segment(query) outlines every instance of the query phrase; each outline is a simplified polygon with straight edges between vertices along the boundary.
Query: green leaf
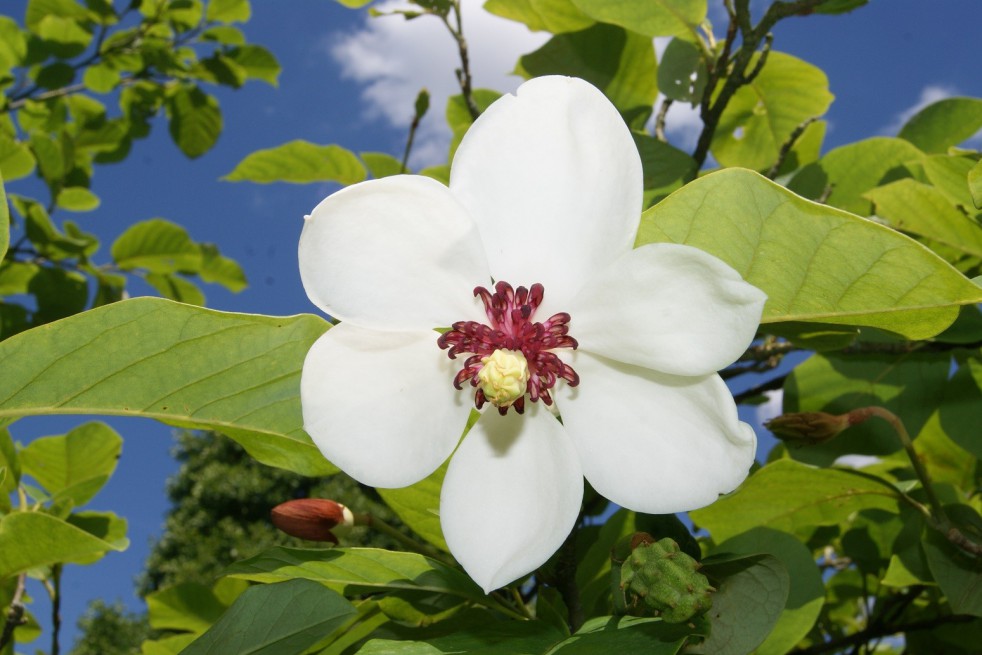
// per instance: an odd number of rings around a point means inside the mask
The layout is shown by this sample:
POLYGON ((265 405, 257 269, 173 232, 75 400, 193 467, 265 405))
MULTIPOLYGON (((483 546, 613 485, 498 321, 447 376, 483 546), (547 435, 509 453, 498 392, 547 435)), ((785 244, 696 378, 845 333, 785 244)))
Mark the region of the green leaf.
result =
POLYGON ((54 15, 49 15, 42 18, 37 27, 36 31, 39 37, 47 42, 56 54, 61 57, 74 57, 85 51, 92 39, 93 33, 78 20, 54 15))
POLYGON ((972 169, 977 163, 976 158, 965 156, 932 155, 925 158, 921 163, 925 175, 930 183, 946 196, 950 202, 961 207, 969 215, 975 214, 975 208, 968 181, 972 169))
POLYGON ((539 49, 520 58, 515 72, 526 79, 547 75, 565 75, 582 78, 600 89, 618 109, 631 127, 640 128, 648 118, 657 95, 657 68, 653 45, 650 39, 617 26, 600 23, 579 32, 556 35, 539 49))
POLYGON ((232 292, 238 292, 246 288, 247 284, 245 273, 237 262, 227 257, 221 255, 214 244, 200 244, 203 257, 203 263, 199 274, 202 280, 206 282, 220 284, 232 292))
POLYGON ((978 427, 979 407, 982 407, 982 360, 978 356, 967 358, 945 386, 944 401, 940 407, 940 423, 945 434, 953 441, 977 458, 982 458, 982 432, 978 427))
MULTIPOLYGON (((66 522, 96 537, 109 544, 116 550, 125 550, 130 545, 126 535, 128 525, 126 519, 111 512, 83 511, 70 514, 67 518, 66 522)), ((96 562, 102 557, 102 553, 93 553, 73 560, 77 563, 85 565, 96 562)))
POLYGON ((968 175, 968 182, 974 205, 978 209, 982 209, 982 160, 974 165, 968 175))
POLYGON ((146 598, 150 626, 158 630, 175 630, 195 632, 203 632, 209 629, 221 616, 227 608, 215 595, 209 587, 193 582, 186 582, 149 594, 146 598))
POLYGON ((670 193, 682 187, 687 181, 695 178, 698 167, 694 159, 684 152, 651 136, 635 132, 633 136, 642 161, 644 180, 644 206, 648 207, 660 201, 670 193))
POLYGON ((320 146, 301 140, 296 140, 274 148, 261 150, 252 153, 242 160, 231 173, 222 178, 227 181, 247 181, 259 183, 281 182, 306 183, 325 181, 335 181, 346 185, 362 181, 365 177, 365 169, 353 153, 337 145, 320 146))
MULTIPOLYGON (((794 369, 787 379, 784 388, 784 411, 789 412, 805 412, 820 411, 836 414, 844 413, 856 408, 874 405, 881 406, 898 415, 912 436, 919 432, 942 400, 950 368, 948 354, 908 353, 902 356, 883 354, 867 354, 848 356, 829 353, 813 356, 794 369)), ((789 451, 795 459, 818 465, 830 465, 837 457, 847 454, 884 455, 898 451, 902 446, 896 434, 886 422, 877 419, 868 421, 848 429, 837 438, 823 444, 789 451)))
POLYGON ((886 481, 878 482, 867 476, 843 469, 821 469, 785 459, 764 466, 744 482, 738 490, 722 498, 710 506, 690 513, 694 523, 710 531, 715 541, 720 542, 757 527, 767 527, 800 536, 809 536, 816 527, 837 524, 845 520, 855 511, 875 508, 897 513, 900 496, 886 481))
POLYGON ((146 282, 160 293, 162 297, 179 302, 197 306, 204 306, 206 302, 205 296, 198 286, 186 278, 176 274, 149 273, 145 277, 146 282))
POLYGON ((32 568, 62 562, 88 561, 91 556, 104 553, 111 550, 120 551, 126 548, 125 544, 109 542, 91 534, 85 530, 48 514, 40 512, 14 512, 0 518, 0 579, 32 568))
POLYGON ((487 0, 482 7, 487 11, 498 16, 523 23, 532 31, 545 31, 557 34, 582 30, 592 26, 595 21, 578 9, 571 0, 487 0))
MULTIPOLYGON (((953 544, 935 529, 927 527, 923 544, 926 559, 934 578, 944 593, 954 613, 982 616, 982 558, 970 555, 953 544)), ((968 515, 977 528, 981 520, 974 509, 966 505, 959 506, 946 506, 946 513, 955 514, 952 509, 964 510, 957 513, 968 515)), ((979 536, 973 535, 977 543, 979 536)), ((964 534, 968 531, 962 528, 964 534)))
POLYGON ((628 617, 597 617, 585 623, 578 632, 547 651, 547 655, 592 655, 600 653, 643 653, 647 655, 675 655, 685 643, 690 634, 699 633, 685 625, 668 624, 656 619, 628 617))
POLYGON ((441 488, 449 460, 424 479, 407 487, 390 489, 386 488, 376 489, 385 502, 407 526, 427 541, 445 552, 449 552, 441 529, 439 513, 441 488))
POLYGON ((876 215, 887 220, 891 226, 899 230, 926 237, 962 252, 982 258, 982 225, 955 208, 942 192, 936 188, 908 178, 879 187, 866 193, 866 197, 873 201, 876 215))
POLYGON ((187 157, 194 159, 204 154, 214 146, 222 129, 222 117, 218 102, 213 96, 205 93, 195 86, 182 86, 167 97, 165 104, 169 121, 169 131, 174 142, 187 157))
MULTIPOLYGON (((825 589, 821 574, 809 550, 798 540, 787 534, 766 528, 756 528, 731 538, 715 547, 714 552, 742 555, 768 554, 777 558, 786 570, 789 578, 789 588, 784 609, 767 636, 754 652, 758 655, 781 655, 792 650, 795 645, 808 634, 820 614, 825 601, 825 589)), ((751 614, 749 609, 744 615, 751 614)))
POLYGON ((2 261, 8 249, 10 233, 9 207, 4 187, 3 178, 0 174, 0 261, 2 261))
POLYGON ((363 7, 371 3, 374 0, 335 0, 340 4, 348 8, 356 9, 363 7))
POLYGON ((67 498, 72 500, 76 506, 84 505, 93 497, 113 473, 122 450, 122 437, 105 423, 93 422, 76 427, 65 435, 37 438, 20 452, 22 470, 33 477, 48 492, 57 498, 67 498))
POLYGON ((249 0, 209 0, 206 15, 206 20, 211 21, 216 21, 228 23, 233 22, 247 22, 251 16, 251 9, 249 0))
POLYGON ((278 78, 281 68, 275 56, 268 49, 253 44, 249 44, 229 50, 228 57, 244 70, 249 78, 262 80, 275 87, 278 85, 278 78))
MULTIPOLYGON (((445 114, 448 125, 452 131, 452 138, 449 152, 448 161, 453 159, 455 152, 465 133, 474 122, 463 96, 458 94, 448 98, 445 114)), ((499 92, 485 89, 475 89, 472 94, 472 98, 479 111, 483 112, 496 100, 502 96, 499 92)), ((420 174, 426 174, 422 170, 420 174)))
POLYGON ((153 298, 137 298, 107 305, 12 337, 0 343, 0 418, 42 414, 92 414, 144 416, 182 427, 215 430, 236 440, 258 461, 314 477, 338 471, 322 457, 303 430, 299 396, 299 380, 302 362, 312 343, 330 326, 316 316, 274 317, 218 312, 153 298))
POLYGON ((7 16, 0 16, 0 72, 7 71, 21 64, 26 56, 27 52, 27 42, 25 36, 16 22, 7 16))
POLYGON ((353 617, 357 612, 353 605, 335 592, 319 584, 304 580, 293 580, 279 584, 255 586, 244 592, 214 626, 193 642, 183 651, 182 655, 224 655, 230 653, 241 655, 299 655, 353 617))
POLYGON ((128 228, 112 245, 111 254, 117 266, 123 270, 144 269, 153 273, 198 272, 202 267, 202 249, 192 240, 183 227, 164 219, 156 218, 137 223, 128 228))
POLYGON ((706 82, 707 69, 701 52, 691 41, 680 38, 674 38, 669 43, 662 55, 658 70, 658 88, 666 97, 683 102, 697 103, 701 100, 706 82))
POLYGON ((35 158, 27 144, 16 140, 0 131, 0 174, 4 180, 8 182, 25 177, 33 171, 35 166, 35 158))
POLYGON ((761 322, 799 321, 875 327, 891 331, 914 340, 934 336, 950 325, 958 315, 958 305, 982 302, 982 290, 920 244, 884 226, 802 198, 750 171, 732 169, 709 174, 683 187, 643 214, 636 245, 657 242, 681 243, 697 247, 724 260, 748 281, 769 294, 761 322))
POLYGON ((647 0, 643 2, 600 0, 572 0, 574 4, 587 15, 600 22, 614 24, 648 37, 694 34, 697 26, 706 18, 707 6, 706 0, 647 0))
POLYGON ((828 78, 819 68, 782 52, 770 52, 764 67, 758 76, 735 93, 723 112, 711 144, 711 152, 723 166, 740 166, 755 169, 763 169, 776 162, 781 147, 799 125, 808 119, 823 116, 834 98, 828 90, 828 78))
POLYGON ((4 471, 0 485, 0 512, 9 512, 11 508, 10 495, 16 488, 20 479, 20 466, 15 446, 9 432, 6 427, 0 427, 0 466, 4 471))
POLYGON ((924 152, 931 153, 945 153, 949 147, 956 146, 973 136, 982 126, 982 99, 962 97, 942 99, 926 107, 916 114, 902 127, 898 136, 912 143, 924 152))
POLYGON ((57 194, 56 204, 63 209, 75 212, 86 212, 94 210, 98 208, 100 204, 100 198, 85 187, 65 187, 57 194))
POLYGON ((790 586, 789 572, 778 558, 770 555, 754 555, 721 561, 703 560, 702 572, 712 581, 722 580, 713 596, 713 608, 707 613, 711 626, 710 634, 705 641, 688 649, 689 653, 711 655, 743 655, 752 651, 761 645, 774 627, 785 608, 790 586))
POLYGON ((437 561, 415 553, 401 552, 370 548, 301 549, 277 547, 251 558, 233 564, 225 571, 228 575, 257 582, 268 583, 299 578, 316 581, 345 594, 357 594, 383 590, 396 591, 424 591, 451 595, 481 603, 485 602, 485 593, 462 572, 437 561))
POLYGON ((401 161, 386 153, 374 152, 362 152, 358 154, 373 178, 378 179, 403 173, 401 161))

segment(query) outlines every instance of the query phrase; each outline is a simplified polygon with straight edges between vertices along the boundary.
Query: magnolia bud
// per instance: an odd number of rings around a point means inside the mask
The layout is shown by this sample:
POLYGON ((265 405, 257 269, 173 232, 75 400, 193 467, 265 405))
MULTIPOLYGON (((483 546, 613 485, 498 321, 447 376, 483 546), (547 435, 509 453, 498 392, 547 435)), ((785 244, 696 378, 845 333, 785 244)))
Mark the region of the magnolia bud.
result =
POLYGON ((280 530, 292 536, 313 541, 329 541, 337 544, 338 540, 333 532, 333 528, 354 526, 354 516, 348 508, 332 500, 322 499, 297 499, 282 503, 271 510, 271 522, 280 530))
POLYGON ((782 440, 800 445, 814 445, 826 442, 834 438, 853 423, 848 414, 834 415, 822 412, 802 412, 784 414, 764 423, 765 427, 782 440))
POLYGON ((667 537, 657 541, 646 533, 636 533, 619 541, 612 551, 612 574, 614 605, 617 613, 641 616, 660 616, 666 623, 682 623, 711 609, 713 588, 706 577, 697 572, 701 565, 680 549, 675 541, 667 537))

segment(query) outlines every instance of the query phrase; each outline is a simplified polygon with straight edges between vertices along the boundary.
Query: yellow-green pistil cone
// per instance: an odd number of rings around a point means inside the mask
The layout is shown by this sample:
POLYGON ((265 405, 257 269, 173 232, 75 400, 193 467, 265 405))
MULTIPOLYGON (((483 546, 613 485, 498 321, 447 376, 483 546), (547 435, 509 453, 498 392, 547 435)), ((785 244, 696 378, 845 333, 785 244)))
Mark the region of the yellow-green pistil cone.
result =
POLYGON ((481 359, 483 366, 478 374, 481 388, 486 398, 497 407, 507 407, 524 395, 529 378, 529 371, 527 361, 522 352, 503 349, 497 349, 489 356, 481 359))

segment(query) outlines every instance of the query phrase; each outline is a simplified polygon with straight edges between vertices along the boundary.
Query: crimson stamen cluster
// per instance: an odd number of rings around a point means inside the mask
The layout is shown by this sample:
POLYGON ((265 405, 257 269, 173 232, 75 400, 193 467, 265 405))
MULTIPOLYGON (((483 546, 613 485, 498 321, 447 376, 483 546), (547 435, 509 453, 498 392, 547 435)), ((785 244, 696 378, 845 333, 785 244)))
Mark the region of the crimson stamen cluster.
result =
MULTIPOLYGON (((460 321, 453 324, 452 329, 439 337, 438 344, 441 349, 448 349, 448 356, 453 359, 462 354, 470 354, 453 380, 454 387, 460 390, 467 379, 476 388, 475 405, 480 410, 487 401, 477 376, 483 366, 482 359, 501 349, 521 351, 528 362, 529 376, 526 391, 530 400, 536 402, 541 399, 545 405, 552 405, 553 401, 549 391, 561 377, 572 387, 580 382, 577 373, 550 350, 558 348, 577 348, 577 341, 568 335, 570 314, 558 313, 543 322, 533 322, 532 318, 544 295, 543 285, 536 283, 529 290, 521 286, 514 290, 507 282, 497 282, 494 294, 483 287, 476 287, 473 295, 481 297, 490 324, 484 324, 474 321, 460 321)), ((524 413, 525 395, 510 404, 520 414, 524 413)), ((505 415, 509 409, 505 407, 497 407, 500 414, 505 415)))

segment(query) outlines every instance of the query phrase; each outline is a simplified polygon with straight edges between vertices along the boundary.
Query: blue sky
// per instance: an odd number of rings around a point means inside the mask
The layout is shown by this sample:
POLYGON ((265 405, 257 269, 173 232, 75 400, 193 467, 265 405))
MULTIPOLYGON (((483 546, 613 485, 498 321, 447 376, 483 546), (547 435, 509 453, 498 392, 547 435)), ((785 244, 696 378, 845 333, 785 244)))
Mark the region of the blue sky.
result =
MULTIPOLYGON (((97 169, 93 184, 103 203, 96 213, 69 216, 103 237, 104 251, 129 223, 160 216, 183 224, 196 240, 214 242, 245 267, 251 287, 237 295, 209 285, 205 290, 210 307, 225 310, 285 315, 313 311, 300 285, 295 251, 303 216, 334 188, 329 185, 256 185, 218 181, 248 153, 298 138, 322 144, 337 143, 356 151, 374 150, 401 156, 414 95, 424 85, 435 95, 430 119, 421 130, 414 162, 439 163, 449 137, 440 123, 444 97, 454 90, 455 49, 437 22, 425 18, 406 23, 399 17, 372 19, 327 0, 253 1, 253 19, 244 27, 250 41, 267 46, 279 59, 283 68, 278 89, 255 82, 238 91, 218 92, 226 127, 214 150, 189 163, 170 141, 162 120, 148 140, 137 143, 125 164, 97 169)), ((895 134, 904 117, 925 102, 949 95, 982 96, 982 78, 977 74, 978 25, 982 23, 982 4, 977 0, 872 0, 870 5, 845 16, 794 18, 777 25, 774 48, 815 64, 826 72, 836 99, 828 115, 826 149, 878 134, 895 134)), ((167 508, 163 482, 177 467, 169 455, 170 429, 146 421, 107 419, 125 438, 124 452, 114 478, 92 504, 94 508, 115 511, 130 520, 131 548, 124 554, 111 554, 94 567, 67 566, 63 584, 64 646, 72 643, 75 622, 90 598, 120 599, 135 610, 141 608, 132 586, 167 508)), ((465 0, 465 30, 470 40, 476 85, 508 91, 520 82, 508 75, 518 55, 536 48, 547 37, 531 34, 520 25, 481 15, 479 0, 465 0)), ((72 417, 21 420, 11 428, 15 438, 25 443, 40 435, 60 433, 83 421, 72 417)), ((669 135, 678 143, 688 142, 698 125, 675 107, 669 115, 669 135)), ((9 3, 6 10, 21 21, 24 2, 9 3)), ((7 191, 29 193, 29 188, 15 181, 7 191)), ((720 17, 719 0, 710 0, 712 17, 720 17)), ((46 648, 47 635, 36 645, 46 648)))

